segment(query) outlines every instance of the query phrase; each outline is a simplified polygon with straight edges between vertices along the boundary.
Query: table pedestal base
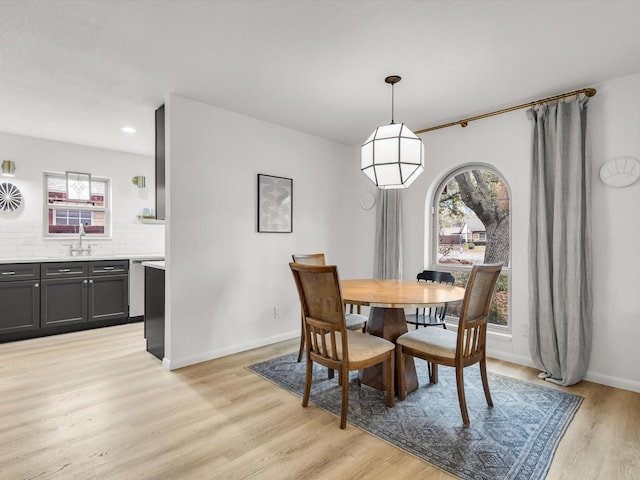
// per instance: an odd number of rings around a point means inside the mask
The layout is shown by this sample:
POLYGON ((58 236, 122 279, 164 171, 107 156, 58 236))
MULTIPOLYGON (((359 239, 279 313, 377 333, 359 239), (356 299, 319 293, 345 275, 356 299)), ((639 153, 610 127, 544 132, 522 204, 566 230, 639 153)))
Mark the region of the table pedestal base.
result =
MULTIPOLYGON (((403 308, 382 308, 372 307, 367 327, 367 333, 378 336, 393 342, 401 335, 408 331, 404 310, 403 308)), ((382 363, 360 371, 360 379, 362 383, 378 390, 386 391, 386 380, 382 370, 382 363)), ((404 379, 407 392, 410 392, 418 388, 417 376, 413 357, 405 354, 404 357, 404 379)), ((399 374, 398 365, 396 365, 394 380, 394 389, 397 395, 398 389, 398 376, 399 374)))

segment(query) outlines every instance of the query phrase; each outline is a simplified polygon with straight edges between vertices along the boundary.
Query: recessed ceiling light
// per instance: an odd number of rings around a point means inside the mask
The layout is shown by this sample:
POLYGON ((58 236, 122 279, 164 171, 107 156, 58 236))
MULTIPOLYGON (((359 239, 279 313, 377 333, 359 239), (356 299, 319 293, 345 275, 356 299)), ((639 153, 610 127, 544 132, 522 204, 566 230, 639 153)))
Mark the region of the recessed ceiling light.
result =
POLYGON ((136 133, 136 129, 132 127, 123 127, 122 130, 123 132, 128 133, 136 133))

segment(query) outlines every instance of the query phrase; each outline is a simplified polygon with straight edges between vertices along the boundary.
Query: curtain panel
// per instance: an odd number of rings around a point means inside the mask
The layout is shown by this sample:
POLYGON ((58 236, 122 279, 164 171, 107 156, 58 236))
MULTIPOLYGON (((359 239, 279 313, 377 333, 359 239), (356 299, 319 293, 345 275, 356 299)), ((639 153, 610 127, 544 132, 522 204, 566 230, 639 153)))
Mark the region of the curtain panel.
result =
POLYGON ((384 279, 402 279, 402 191, 397 189, 379 189, 377 202, 375 248, 374 253, 374 272, 375 278, 384 279))
POLYGON ((529 283, 530 352, 537 367, 542 370, 541 377, 561 385, 571 385, 583 379, 589 366, 592 340, 592 268, 591 245, 591 163, 587 131, 587 96, 568 101, 543 105, 526 111, 531 123, 531 145, 532 151, 530 228, 529 237, 529 283))

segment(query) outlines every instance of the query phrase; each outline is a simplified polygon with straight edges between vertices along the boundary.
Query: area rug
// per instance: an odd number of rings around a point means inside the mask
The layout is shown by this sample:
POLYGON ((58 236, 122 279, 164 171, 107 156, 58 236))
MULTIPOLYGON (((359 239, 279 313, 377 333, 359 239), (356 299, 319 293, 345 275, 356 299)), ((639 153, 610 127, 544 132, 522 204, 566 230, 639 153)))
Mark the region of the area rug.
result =
MULTIPOLYGON (((454 369, 440 366, 438 384, 429 385, 426 361, 415 359, 420 388, 408 395, 405 401, 396 400, 394 408, 386 407, 382 393, 369 387, 357 385, 357 372, 351 372, 349 398, 348 423, 355 425, 376 436, 461 479, 470 480, 543 479, 548 471, 556 448, 566 429, 583 400, 580 396, 489 372, 489 381, 494 407, 487 406, 477 365, 465 369, 465 389, 471 425, 463 428, 458 403, 454 369)), ((305 371, 305 362, 296 362, 297 354, 293 353, 250 366, 250 370, 298 396, 303 394, 305 371)), ((336 415, 340 416, 341 392, 336 376, 330 381, 324 367, 314 364, 313 380, 310 402, 336 415)))

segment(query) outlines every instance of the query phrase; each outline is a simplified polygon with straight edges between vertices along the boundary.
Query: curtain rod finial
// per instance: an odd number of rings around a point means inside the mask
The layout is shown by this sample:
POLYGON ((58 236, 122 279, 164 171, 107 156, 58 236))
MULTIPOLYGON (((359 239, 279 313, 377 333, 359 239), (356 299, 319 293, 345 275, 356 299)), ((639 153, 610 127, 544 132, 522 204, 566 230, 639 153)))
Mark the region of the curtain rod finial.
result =
POLYGON ((586 88, 585 91, 585 95, 588 97, 592 97, 596 95, 596 89, 592 88, 586 88))

